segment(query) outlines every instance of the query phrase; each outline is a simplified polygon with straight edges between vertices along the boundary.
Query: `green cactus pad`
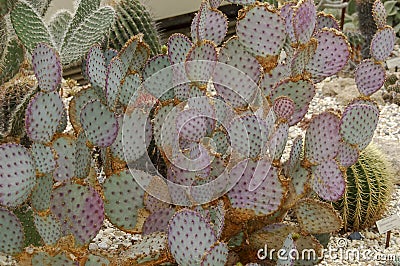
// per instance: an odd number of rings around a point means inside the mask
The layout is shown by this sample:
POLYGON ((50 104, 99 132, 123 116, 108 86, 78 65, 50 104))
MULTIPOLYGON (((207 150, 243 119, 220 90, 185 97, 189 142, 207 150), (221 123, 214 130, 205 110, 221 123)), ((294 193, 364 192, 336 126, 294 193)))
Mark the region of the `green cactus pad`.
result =
POLYGON ((295 207, 295 212, 301 228, 305 231, 311 234, 316 234, 336 232, 341 229, 342 225, 342 221, 339 215, 333 208, 330 204, 321 202, 313 199, 304 199, 299 201, 295 207))
POLYGON ((317 19, 315 27, 315 32, 316 32, 324 28, 333 28, 338 30, 340 29, 339 24, 339 23, 336 19, 332 14, 327 14, 323 12, 319 12, 317 15, 317 19))
POLYGON ((60 50, 63 40, 69 25, 73 18, 73 17, 69 10, 58 10, 51 18, 51 19, 48 24, 48 28, 51 35, 55 44, 57 49, 60 50))
POLYGON ((357 67, 355 71, 355 80, 357 87, 358 91, 364 96, 370 96, 381 88, 384 84, 386 76, 386 72, 384 67, 380 64, 378 64, 371 60, 368 59, 361 62, 357 67))
POLYGON ((312 34, 313 34, 316 22, 316 8, 312 0, 301 0, 295 8, 292 20, 294 32, 296 38, 298 42, 303 43, 307 43, 310 39, 312 34))
POLYGON ((55 265, 71 266, 75 266, 78 264, 77 263, 70 259, 65 252, 58 253, 58 254, 54 256, 50 256, 48 253, 44 252, 40 252, 33 255, 32 260, 32 266, 55 265))
POLYGON ((170 66, 169 60, 167 55, 157 55, 146 62, 142 74, 144 81, 143 86, 153 95, 158 99, 162 100, 162 101, 174 98, 173 82, 173 70, 170 66))
POLYGON ((237 29, 236 29, 239 40, 248 50, 256 55, 264 57, 268 55, 279 55, 281 49, 282 49, 286 36, 284 22, 277 12, 268 5, 258 4, 243 13, 243 17, 237 22, 237 29))
POLYGON ((201 266, 224 266, 226 263, 228 259, 228 246, 227 244, 222 242, 218 242, 209 250, 204 254, 201 260, 201 266))
POLYGON ((123 72, 124 67, 124 63, 122 61, 119 57, 114 57, 109 64, 107 68, 106 80, 105 87, 105 91, 107 102, 108 107, 112 110, 114 110, 118 96, 121 85, 121 82, 126 73, 123 72))
POLYGON ((372 15, 376 25, 378 29, 382 29, 386 26, 387 14, 385 7, 382 1, 378 0, 375 0, 372 7, 372 15))
POLYGON ((290 266, 294 265, 295 259, 296 258, 294 254, 296 254, 295 251, 297 251, 295 243, 293 239, 293 236, 291 232, 286 238, 281 249, 285 251, 284 254, 280 254, 283 255, 279 257, 277 261, 277 266, 290 266))
POLYGON ((315 86, 309 81, 300 80, 295 82, 290 80, 291 79, 287 79, 282 81, 277 85, 275 86, 270 95, 270 99, 273 101, 277 98, 281 96, 285 96, 289 98, 294 101, 295 105, 295 109, 294 113, 289 121, 289 125, 291 126, 299 122, 304 116, 307 113, 309 104, 313 98, 315 94, 315 86))
POLYGON ((67 109, 65 108, 63 108, 63 112, 61 116, 61 119, 58 126, 57 125, 56 133, 63 133, 66 129, 68 124, 68 120, 67 109))
POLYGON ((141 80, 139 75, 137 74, 131 74, 126 76, 124 80, 119 93, 119 97, 118 99, 119 103, 126 107, 129 103, 131 99, 131 98, 137 90, 141 85, 141 80))
POLYGON ((76 184, 65 184, 53 190, 51 196, 51 211, 58 220, 63 221, 61 224, 63 235, 72 234, 75 238, 75 244, 81 246, 89 243, 96 235, 103 224, 104 216, 104 211, 102 198, 96 190, 89 186, 84 186, 76 184))
POLYGON ((223 201, 221 200, 220 200, 217 205, 209 209, 210 219, 213 224, 213 228, 216 234, 217 239, 219 239, 223 231, 225 219, 226 210, 225 210, 223 201))
POLYGON ((69 106, 69 119, 75 131, 76 132, 78 132, 83 129, 80 121, 80 114, 83 107, 90 101, 98 98, 97 94, 96 93, 93 89, 84 89, 80 91, 71 99, 69 106))
POLYGON ((342 117, 340 124, 340 133, 344 141, 350 144, 357 145, 355 144, 362 145, 361 149, 368 145, 369 142, 371 141, 379 120, 379 111, 377 107, 372 105, 360 104, 355 103, 347 106, 344 111, 342 117))
POLYGON ((35 172, 35 166, 33 158, 27 149, 18 144, 9 143, 0 145, 0 204, 4 206, 15 207, 23 203, 28 197, 36 183, 35 172))
POLYGON ((337 162, 333 159, 329 159, 324 162, 316 166, 316 168, 312 170, 313 174, 312 185, 314 191, 323 199, 329 201, 335 201, 341 198, 345 190, 346 186, 346 181, 341 171, 337 162))
POLYGON ((175 33, 169 37, 167 44, 168 48, 168 57, 171 65, 182 63, 185 61, 187 55, 192 47, 192 43, 188 37, 184 35, 179 33, 175 33))
POLYGON ((132 112, 126 112, 123 120, 122 135, 122 144, 124 155, 124 160, 129 163, 138 160, 141 156, 147 152, 147 148, 150 143, 152 136, 152 128, 151 126, 149 110, 143 110, 139 108, 135 108, 132 112))
POLYGON ((315 53, 306 67, 306 71, 310 73, 315 81, 320 81, 327 77, 335 74, 341 70, 347 63, 347 62, 350 57, 350 52, 351 48, 347 41, 346 37, 342 33, 337 30, 333 29, 328 29, 324 28, 316 33, 314 36, 318 41, 318 45, 315 53))
POLYGON ((85 262, 84 266, 100 266, 98 265, 104 266, 108 266, 110 265, 110 261, 106 258, 101 256, 90 254, 89 254, 85 262))
POLYGON ((307 129, 305 136, 305 158, 312 163, 320 163, 325 161, 331 159, 335 158, 338 152, 339 146, 339 142, 341 138, 339 134, 339 130, 340 118, 336 114, 329 112, 324 112, 316 116, 312 119, 307 129))
POLYGON ((93 144, 97 146, 103 147, 107 147, 111 145, 115 140, 117 136, 118 132, 119 125, 115 114, 108 110, 107 106, 103 104, 98 100, 92 100, 85 105, 82 109, 80 115, 80 121, 87 137, 89 141, 93 144))
POLYGON ((281 157, 284 151, 288 138, 289 129, 289 125, 286 123, 281 123, 276 126, 268 142, 269 156, 274 160, 279 160, 281 157))
POLYGON ((75 165, 75 176, 79 178, 85 178, 89 175, 91 163, 91 154, 89 149, 86 144, 87 139, 83 131, 78 136, 76 142, 75 149, 75 161, 74 159, 75 165))
POLYGON ((122 62, 123 63, 123 67, 121 70, 124 76, 127 72, 131 64, 139 41, 140 41, 138 36, 132 36, 125 44, 121 49, 121 50, 118 54, 118 56, 122 62))
POLYGON ((160 209, 154 212, 149 216, 147 218, 143 225, 143 227, 142 231, 143 235, 147 235, 152 233, 155 232, 167 232, 168 223, 171 218, 174 214, 175 210, 170 208, 166 208, 164 209, 160 209))
MULTIPOLYGON (((61 56, 63 64, 68 64, 80 59, 82 55, 86 53, 93 44, 101 40, 106 32, 108 31, 111 24, 114 18, 115 13, 113 9, 107 6, 103 6, 93 12, 88 14, 78 27, 71 32, 67 32, 66 36, 63 43, 61 56), (93 29, 93 25, 96 25, 96 30, 95 35, 93 29)), ((70 27, 71 30, 71 25, 75 22, 73 20, 70 27)))
POLYGON ((70 179, 74 176, 76 167, 75 168, 76 148, 76 140, 74 137, 67 135, 59 135, 56 140, 53 141, 53 148, 57 155, 56 163, 57 161, 57 166, 54 172, 53 171, 53 176, 56 181, 65 181, 70 179))
POLYGON ((43 212, 49 209, 50 205, 50 199, 51 193, 53 186, 53 178, 51 174, 48 174, 43 176, 37 177, 37 183, 32 192, 31 197, 31 205, 34 211, 39 212, 43 212))
POLYGON ((64 110, 64 105, 60 96, 57 91, 45 93, 39 93, 35 95, 31 101, 30 101, 26 110, 25 122, 25 126, 26 132, 30 139, 37 142, 46 143, 50 142, 56 132, 58 126, 62 118, 64 110))
POLYGON ((204 253, 209 250, 217 240, 214 232, 210 224, 201 215, 194 211, 184 209, 173 216, 169 223, 168 230, 168 246, 172 255, 178 264, 183 265, 194 265, 199 264, 204 253))
POLYGON ((92 85, 102 89, 105 87, 106 81, 106 74, 107 72, 105 59, 104 54, 100 45, 95 45, 90 48, 90 49, 87 56, 86 63, 86 72, 89 79, 89 81, 92 85))
POLYGON ((312 38, 306 45, 300 47, 293 56, 291 64, 291 72, 292 76, 302 75, 306 66, 314 55, 317 48, 317 43, 316 39, 312 38))
POLYGON ((188 78, 197 84, 204 85, 208 82, 211 77, 215 67, 217 59, 217 54, 216 45, 209 41, 203 41, 194 45, 187 55, 185 63, 185 70, 188 78))
POLYGON ((32 54, 32 63, 34 72, 39 86, 41 90, 46 92, 53 91, 60 85, 62 77, 62 68, 59 56, 55 50, 45 43, 39 43, 35 48, 32 54))
POLYGON ((358 149, 352 146, 345 142, 341 142, 339 147, 338 154, 336 158, 340 165, 344 167, 349 167, 357 162, 357 161, 359 157, 359 153, 358 149))
POLYGON ((22 252, 24 243, 24 234, 22 225, 17 216, 10 211, 5 208, 0 207, 0 223, 3 229, 4 230, 0 230, 0 252, 11 255, 15 255, 22 252))
POLYGON ((35 226, 41 237, 46 245, 55 245, 62 235, 61 234, 61 223, 55 218, 54 218, 52 214, 50 214, 46 216, 41 216, 35 213, 34 218, 34 222, 35 226))
POLYGON ((133 230, 135 227, 137 222, 138 210, 143 207, 143 199, 144 191, 134 178, 129 170, 124 170, 107 178, 103 184, 105 203, 104 207, 105 209, 106 215, 110 222, 122 230, 133 230))
POLYGON ((44 145, 40 143, 33 143, 31 148, 31 152, 34 160, 35 162, 36 170, 41 173, 49 173, 53 171, 56 167, 55 151, 50 147, 44 145))
POLYGON ((144 261, 156 258, 163 252, 167 250, 168 244, 168 238, 166 234, 162 232, 156 232, 149 235, 143 237, 142 240, 136 243, 126 251, 122 252, 122 256, 138 261, 142 260, 144 261))
POLYGON ((23 0, 17 3, 11 13, 11 19, 13 27, 19 38, 27 49, 31 52, 33 52, 38 43, 45 43, 52 44, 52 39, 46 26, 43 21, 41 16, 31 5, 31 4, 23 0), (34 25, 34 27, 27 27, 27 25, 34 25))
POLYGON ((278 210, 282 203, 286 190, 285 186, 280 182, 278 175, 278 169, 272 166, 268 160, 262 159, 258 161, 254 161, 247 159, 237 164, 230 172, 230 180, 234 181, 238 180, 234 187, 227 194, 231 202, 232 207, 250 209, 259 214, 270 214, 278 210), (255 186, 251 186, 253 181, 255 186))
POLYGON ((103 54, 105 59, 106 66, 108 66, 111 61, 114 57, 118 55, 118 51, 114 49, 110 48, 111 49, 107 49, 103 54))
POLYGON ((268 73, 265 73, 262 77, 260 81, 260 87, 264 94, 264 96, 269 96, 274 87, 282 80, 283 80, 289 77, 291 73, 290 68, 286 65, 279 64, 278 66, 273 69, 268 73))
POLYGON ((383 28, 378 30, 373 37, 372 42, 371 40, 370 52, 372 57, 376 60, 381 62, 385 60, 385 59, 389 57, 394 48, 396 36, 396 34, 392 27, 388 26, 386 26, 383 28))
POLYGON ((194 43, 204 40, 209 40, 213 42, 218 45, 222 42, 226 35, 228 28, 228 20, 225 14, 218 10, 208 9, 206 2, 203 3, 204 8, 200 8, 200 10, 193 19, 191 27, 191 36, 194 43))
POLYGON ((296 260, 294 265, 299 266, 310 266, 317 265, 321 260, 321 254, 323 254, 324 250, 324 248, 320 243, 314 236, 310 235, 306 235, 304 236, 300 236, 295 242, 296 248, 300 254, 305 254, 305 255, 302 259, 301 255, 299 260, 296 260), (312 252, 310 253, 306 253, 311 250, 315 251, 315 257, 312 252))

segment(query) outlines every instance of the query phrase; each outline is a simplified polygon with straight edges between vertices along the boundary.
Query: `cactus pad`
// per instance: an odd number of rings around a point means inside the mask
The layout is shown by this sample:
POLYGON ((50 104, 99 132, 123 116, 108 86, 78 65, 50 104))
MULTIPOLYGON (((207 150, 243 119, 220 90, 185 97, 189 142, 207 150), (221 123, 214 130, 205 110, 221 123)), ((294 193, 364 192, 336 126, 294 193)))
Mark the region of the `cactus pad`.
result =
POLYGON ((167 242, 168 238, 166 234, 162 232, 156 232, 149 235, 144 236, 141 241, 138 242, 126 251, 122 255, 135 260, 148 260, 152 258, 157 258, 161 253, 167 249, 167 242))
POLYGON ((344 141, 350 144, 356 144, 365 146, 372 140, 373 134, 377 126, 379 118, 379 111, 377 107, 372 105, 360 104, 355 103, 350 105, 346 107, 343 113, 340 125, 340 133, 344 141))
POLYGON ((122 62, 124 66, 120 69, 124 77, 126 74, 133 59, 138 43, 140 40, 139 36, 135 35, 137 36, 132 36, 124 45, 121 49, 121 50, 118 54, 118 56, 122 62))
POLYGON ((298 42, 303 43, 307 43, 310 39, 312 34, 313 34, 316 22, 316 8, 312 0, 301 0, 295 8, 292 21, 293 25, 294 31, 295 36, 298 42))
POLYGON ((170 208, 166 208, 164 209, 160 209, 154 212, 149 216, 147 218, 143 225, 143 235, 147 235, 152 233, 155 232, 167 232, 168 222, 174 214, 175 212, 176 211, 170 208))
POLYGON ((294 113, 295 105, 294 101, 287 97, 283 96, 279 97, 274 100, 273 109, 277 118, 288 120, 292 115, 294 113))
POLYGON ((264 5, 256 5, 243 14, 243 16, 237 23, 237 33, 239 40, 248 50, 256 55, 262 56, 264 57, 268 55, 278 55, 284 43, 286 36, 284 24, 283 20, 275 10, 271 10, 270 6, 264 5))
POLYGON ((373 37, 370 48, 371 55, 375 60, 379 61, 383 61, 388 57, 389 57, 394 48, 396 36, 395 31, 389 26, 387 26, 383 28, 378 30, 373 37))
POLYGON ((280 81, 290 76, 290 70, 288 66, 289 65, 285 65, 279 64, 278 66, 273 69, 268 73, 265 73, 262 77, 260 83, 260 87, 262 90, 264 94, 264 96, 269 96, 272 90, 278 83, 280 81))
POLYGON ((319 31, 313 36, 318 40, 318 45, 315 53, 306 67, 306 71, 308 71, 317 82, 327 77, 335 74, 341 70, 347 63, 350 56, 350 47, 344 35, 338 31, 334 29, 323 29, 319 31))
POLYGON ((10 211, 5 208, 0 207, 0 223, 3 229, 4 230, 0 230, 0 252, 7 254, 12 255, 22 252, 23 247, 24 243, 24 234, 22 225, 17 216, 10 211))
POLYGON ((139 42, 137 45, 133 58, 129 67, 131 71, 133 71, 140 72, 144 65, 147 61, 150 55, 150 49, 148 45, 142 42, 139 42))
POLYGON ((244 5, 251 5, 257 2, 255 1, 257 0, 226 0, 229 2, 233 4, 244 5))
POLYGON ((24 202, 28 197, 36 183, 34 161, 27 149, 20 145, 11 143, 9 144, 4 144, 0 145, 0 204, 4 206, 15 207, 24 202))
POLYGON ((90 101, 94 99, 97 99, 98 97, 93 89, 82 89, 74 96, 70 102, 69 107, 69 118, 72 125, 75 131, 78 132, 82 130, 82 126, 80 122, 80 114, 83 107, 90 101))
POLYGON ((81 111, 80 116, 80 121, 88 139, 91 143, 97 146, 103 147, 107 147, 111 145, 117 137, 118 131, 119 126, 115 114, 108 110, 107 107, 98 100, 92 100, 85 105, 81 111))
POLYGON ((57 161, 57 166, 54 172, 53 171, 53 176, 56 181, 64 181, 70 179, 74 176, 75 170, 75 154, 76 145, 75 138, 69 135, 59 135, 56 140, 54 140, 53 144, 53 148, 56 152, 57 156, 56 163, 57 161))
POLYGON ((192 47, 188 54, 186 58, 185 66, 185 70, 187 75, 190 80, 203 84, 208 81, 211 77, 215 67, 217 59, 217 52, 215 44, 209 41, 202 41, 192 47))
POLYGON ((84 266, 96 266, 100 265, 103 266, 108 266, 110 265, 110 261, 106 258, 104 257, 91 254, 89 254, 85 262, 84 266))
POLYGON ((287 174, 290 175, 291 170, 292 170, 299 165, 303 149, 303 139, 301 135, 298 135, 293 141, 293 142, 290 153, 289 158, 286 163, 285 168, 287 174))
POLYGON ((279 123, 274 130, 271 136, 267 145, 268 145, 268 149, 269 155, 273 160, 279 160, 281 157, 284 151, 287 142, 289 130, 289 125, 286 123, 279 123))
POLYGON ((345 190, 346 186, 346 182, 340 169, 336 161, 332 159, 326 161, 316 166, 313 170, 314 177, 313 175, 312 186, 314 191, 323 199, 329 201, 335 201, 341 198, 345 190))
POLYGON ((62 68, 59 56, 58 55, 55 50, 48 45, 44 43, 39 43, 36 47, 32 54, 32 61, 33 69, 39 85, 40 89, 47 92, 55 90, 61 82, 62 76, 62 68))
POLYGON ((335 158, 338 152, 340 139, 339 130, 340 118, 336 115, 330 112, 324 112, 313 118, 307 129, 305 137, 305 155, 307 159, 312 163, 320 163, 327 160, 335 158))
POLYGON ((192 47, 192 43, 188 37, 184 35, 179 33, 175 33, 169 37, 167 45, 168 45, 168 57, 171 65, 182 63, 184 62, 188 53, 192 47))
POLYGON ((171 99, 174 97, 173 82, 173 68, 169 67, 170 65, 169 60, 167 55, 157 55, 146 62, 142 72, 143 79, 144 81, 143 85, 147 91, 148 91, 158 99, 163 100, 171 99))
POLYGON ((91 154, 89 149, 86 144, 87 139, 83 131, 78 136, 76 141, 75 150, 75 176, 79 178, 85 178, 89 175, 91 163, 91 154))
POLYGON ((386 11, 385 7, 382 1, 378 0, 375 0, 372 7, 372 15, 376 25, 378 29, 381 29, 385 27, 386 25, 387 14, 386 11))
POLYGON ((35 214, 34 217, 34 222, 35 226, 41 237, 46 245, 55 245, 60 238, 61 236, 61 226, 60 222, 56 219, 54 218, 52 214, 46 216, 42 216, 35 214))
POLYGON ((104 214, 103 202, 101 197, 96 190, 89 186, 84 186, 77 184, 65 184, 55 189, 54 189, 51 195, 51 211, 54 215, 61 223, 63 235, 72 234, 75 238, 75 243, 80 246, 87 244, 95 237, 103 224, 104 214))
POLYGON ((30 102, 26 110, 25 122, 25 126, 27 134, 33 141, 45 143, 49 142, 53 137, 62 118, 64 110, 64 106, 61 98, 59 94, 55 92, 41 93, 37 93, 34 97, 30 102))
POLYGON ((32 192, 31 197, 31 204, 34 211, 39 212, 43 212, 49 209, 50 205, 50 198, 53 186, 53 178, 51 174, 48 174, 43 176, 37 177, 37 183, 32 192))
POLYGON ((324 28, 333 28, 339 30, 339 24, 335 17, 331 14, 327 14, 323 12, 319 12, 317 15, 317 19, 315 28, 315 32, 324 28))
POLYGON ((274 167, 267 161, 262 160, 253 162, 252 160, 247 159, 236 165, 230 172, 230 180, 238 180, 234 187, 228 192, 228 196, 232 203, 232 207, 239 208, 251 209, 260 214, 269 214, 279 209, 282 203, 286 190, 286 189, 278 178, 278 169, 274 167), (260 184, 255 187, 249 185, 254 183, 254 185, 260 184))
POLYGON ((200 10, 193 19, 191 27, 191 35, 194 42, 205 40, 209 40, 213 42, 218 45, 222 42, 226 35, 228 28, 228 21, 226 15, 220 11, 215 9, 208 9, 206 4, 204 4, 205 7, 200 10))
POLYGON ((380 64, 378 64, 371 60, 363 60, 357 67, 355 73, 355 80, 358 89, 361 94, 365 96, 369 96, 377 91, 384 85, 386 74, 384 67, 380 64))
POLYGON ((338 154, 336 158, 341 166, 345 167, 349 167, 357 162, 357 161, 359 157, 359 153, 358 149, 352 146, 345 142, 341 142, 339 148, 338 154))
POLYGON ((121 87, 118 100, 122 105, 126 107, 129 103, 131 98, 140 86, 141 84, 140 76, 137 74, 132 74, 126 76, 121 87))
POLYGON ((223 266, 226 264, 228 257, 228 246, 227 244, 222 242, 218 242, 209 250, 204 254, 201 260, 201 266, 223 266))
POLYGON ((90 49, 87 56, 86 65, 86 72, 88 76, 89 80, 92 85, 102 89, 105 87, 107 69, 106 68, 106 64, 104 54, 100 46, 101 45, 95 45, 90 48, 90 49))
POLYGON ((305 231, 312 234, 316 234, 336 232, 342 227, 342 221, 340 217, 330 204, 311 199, 304 199, 299 201, 295 207, 295 212, 301 228, 305 231))
POLYGON ((292 76, 302 75, 306 66, 315 53, 315 52, 317 48, 317 43, 316 39, 312 38, 306 45, 302 46, 297 50, 292 59, 291 66, 291 72, 292 76))
POLYGON ((281 96, 285 96, 289 98, 294 101, 295 105, 295 109, 294 113, 289 121, 289 125, 293 125, 299 122, 304 116, 308 110, 308 106, 315 94, 315 88, 313 84, 308 81, 300 80, 296 82, 289 79, 287 79, 280 82, 272 91, 270 95, 271 100, 273 101, 277 98, 281 96))
POLYGON ((293 256, 293 252, 296 251, 297 251, 295 243, 293 239, 292 233, 286 237, 281 250, 283 250, 285 251, 283 255, 284 256, 279 256, 277 263, 277 266, 293 266, 295 261, 295 256, 293 256))
POLYGON ((288 40, 291 42, 296 42, 296 39, 294 31, 293 22, 294 8, 296 4, 297 3, 291 2, 286 2, 281 6, 280 10, 280 14, 283 19, 284 19, 285 23, 285 30, 288 36, 288 40))
POLYGON ((122 61, 119 57, 114 57, 109 64, 107 68, 106 80, 105 85, 105 92, 107 100, 107 105, 113 110, 114 110, 117 99, 121 85, 121 82, 126 73, 123 72, 124 66, 124 65, 122 61))
POLYGON ((199 263, 204 253, 209 250, 217 240, 214 232, 210 224, 200 215, 196 212, 189 210, 182 210, 173 216, 169 223, 168 230, 168 244, 170 252, 178 264, 183 265, 190 265, 199 263))
POLYGON ((55 153, 53 149, 40 143, 33 143, 31 148, 31 152, 34 159, 36 168, 38 172, 43 173, 49 173, 54 170, 56 166, 55 153))
POLYGON ((143 207, 143 200, 144 191, 136 181, 128 169, 117 174, 115 174, 106 179, 103 185, 105 201, 105 206, 104 206, 107 218, 117 227, 123 230, 131 230, 135 228, 137 220, 138 210, 143 207))

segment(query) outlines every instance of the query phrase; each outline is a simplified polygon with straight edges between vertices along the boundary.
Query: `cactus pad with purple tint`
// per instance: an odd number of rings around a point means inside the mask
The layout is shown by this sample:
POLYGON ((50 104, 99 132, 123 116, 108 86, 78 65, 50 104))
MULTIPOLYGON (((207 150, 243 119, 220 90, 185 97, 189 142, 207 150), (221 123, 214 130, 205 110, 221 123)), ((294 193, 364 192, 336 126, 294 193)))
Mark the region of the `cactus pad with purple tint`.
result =
POLYGON ((284 65, 280 64, 278 66, 273 69, 268 73, 265 73, 262 77, 260 83, 260 87, 264 94, 264 96, 269 96, 272 90, 280 81, 289 77, 291 73, 290 74, 290 69, 288 65, 284 65))
POLYGON ((386 76, 386 72, 383 66, 369 59, 368 59, 361 62, 357 67, 355 71, 355 81, 358 89, 361 94, 365 96, 369 96, 379 90, 383 85, 385 81, 386 76))
POLYGON ((376 25, 378 29, 382 29, 383 28, 386 26, 387 14, 385 7, 382 1, 380 0, 375 0, 372 7, 372 15, 376 25))
POLYGON ((310 39, 312 34, 313 34, 316 22, 316 8, 312 0, 301 0, 296 6, 294 12, 292 20, 294 31, 295 36, 297 41, 301 43, 307 43, 310 39))
POLYGON ((228 28, 228 20, 225 14, 218 10, 214 10, 206 8, 198 12, 193 20, 192 25, 192 38, 194 42, 205 40, 209 40, 213 42, 218 45, 222 42, 226 35, 228 28), (205 18, 204 22, 199 21, 205 18), (204 12, 206 14, 201 14, 204 12), (202 29, 200 28, 205 27, 202 29))
POLYGON ((126 73, 123 72, 124 66, 124 65, 122 61, 119 57, 114 57, 111 61, 107 68, 106 76, 105 89, 105 93, 107 101, 107 105, 113 110, 115 107, 116 102, 118 97, 120 88, 121 86, 121 82, 126 73))
POLYGON ((47 175, 37 177, 36 185, 33 190, 31 196, 31 205, 34 211, 39 212, 43 212, 49 209, 50 205, 50 198, 53 187, 53 178, 51 174, 47 174, 47 175))
POLYGON ((346 180, 345 180, 337 162, 333 159, 329 159, 317 165, 313 172, 312 186, 314 191, 323 199, 327 201, 335 201, 339 200, 342 196, 345 190, 346 186, 346 180))
POLYGON ((146 219, 146 220, 143 225, 142 234, 146 235, 150 234, 154 232, 167 232, 168 224, 169 221, 174 214, 176 210, 169 208, 163 208, 165 209, 160 209, 154 212, 149 216, 146 219))
POLYGON ((385 59, 389 57, 392 52, 394 48, 396 36, 396 34, 393 28, 389 26, 385 26, 384 28, 378 30, 373 37, 373 38, 371 42, 370 51, 372 57, 376 60, 380 62, 384 61, 385 59))
POLYGON ((359 157, 359 153, 358 149, 345 142, 341 142, 339 148, 338 154, 336 158, 339 164, 344 167, 349 167, 357 162, 357 161, 359 157))
POLYGON ((35 166, 37 171, 41 173, 49 173, 54 170, 56 166, 55 155, 54 151, 51 147, 43 145, 44 144, 38 143, 33 143, 31 147, 31 152, 35 162, 35 166))
POLYGON ((292 58, 291 67, 291 72, 292 76, 302 75, 306 66, 310 60, 314 55, 317 48, 317 43, 316 39, 312 38, 307 44, 300 47, 295 53, 292 58))
POLYGON ((55 245, 60 238, 61 236, 61 225, 60 221, 55 218, 52 214, 50 214, 43 216, 36 214, 34 214, 34 221, 35 227, 46 245, 55 245))
POLYGON ((205 253, 201 260, 201 266, 221 266, 225 265, 228 259, 228 254, 229 250, 227 244, 223 242, 218 242, 209 250, 205 253))
POLYGON ((72 178, 74 176, 75 172, 76 145, 76 141, 75 137, 68 135, 60 135, 53 141, 52 146, 56 153, 56 158, 57 166, 54 172, 53 171, 53 176, 56 181, 65 181, 72 178))
POLYGON ((167 45, 168 45, 168 57, 171 65, 182 63, 184 62, 188 53, 192 47, 192 43, 188 37, 184 35, 179 33, 175 33, 169 37, 167 45))
POLYGON ((23 251, 24 244, 24 234, 23 227, 17 216, 10 211, 5 208, 0 207, 0 224, 2 228, 0 231, 0 252, 10 255, 15 255, 23 251))
POLYGON ((195 82, 198 84, 204 85, 211 77, 213 73, 216 64, 217 56, 217 52, 215 44, 209 41, 203 41, 198 43, 192 47, 188 54, 186 58, 185 65, 185 69, 187 76, 190 80, 195 82))
POLYGON ((35 75, 39 86, 41 90, 46 92, 55 90, 60 85, 62 77, 62 68, 59 56, 55 50, 47 44, 43 43, 39 43, 36 47, 32 54, 32 64, 35 75))
POLYGON ((339 23, 336 19, 332 14, 327 14, 323 12, 319 12, 317 15, 317 19, 315 27, 315 32, 324 28, 333 28, 339 30, 339 23))

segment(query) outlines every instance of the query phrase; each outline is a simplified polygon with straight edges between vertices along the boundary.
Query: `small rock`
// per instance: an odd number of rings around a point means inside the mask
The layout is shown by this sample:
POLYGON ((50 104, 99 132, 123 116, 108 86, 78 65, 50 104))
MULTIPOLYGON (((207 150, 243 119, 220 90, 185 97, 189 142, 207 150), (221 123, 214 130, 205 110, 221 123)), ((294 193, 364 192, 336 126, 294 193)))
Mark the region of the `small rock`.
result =
POLYGON ((360 232, 355 232, 351 233, 348 237, 348 239, 353 240, 361 240, 363 237, 360 232))
POLYGON ((98 244, 98 246, 100 249, 104 249, 105 250, 109 248, 109 244, 106 243, 106 242, 102 242, 98 244))
POLYGON ((113 233, 114 231, 114 229, 112 228, 108 228, 103 231, 103 235, 108 235, 113 233))
POLYGON ((94 243, 90 243, 89 246, 89 250, 93 251, 98 249, 98 245, 94 243))

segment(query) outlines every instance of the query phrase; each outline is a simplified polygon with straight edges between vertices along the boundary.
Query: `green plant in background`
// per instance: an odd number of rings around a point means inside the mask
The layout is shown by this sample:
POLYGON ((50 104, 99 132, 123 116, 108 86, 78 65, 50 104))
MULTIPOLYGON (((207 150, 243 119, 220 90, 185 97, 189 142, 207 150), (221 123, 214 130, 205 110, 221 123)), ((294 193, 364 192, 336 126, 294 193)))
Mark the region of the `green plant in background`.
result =
POLYGON ((357 162, 346 170, 347 182, 346 190, 343 198, 332 204, 340 212, 343 219, 345 230, 350 229, 357 231, 367 228, 375 224, 376 221, 380 219, 387 209, 387 205, 391 198, 392 192, 394 188, 393 177, 393 173, 390 164, 382 152, 375 146, 375 145, 371 144, 363 151, 362 151, 357 162))

